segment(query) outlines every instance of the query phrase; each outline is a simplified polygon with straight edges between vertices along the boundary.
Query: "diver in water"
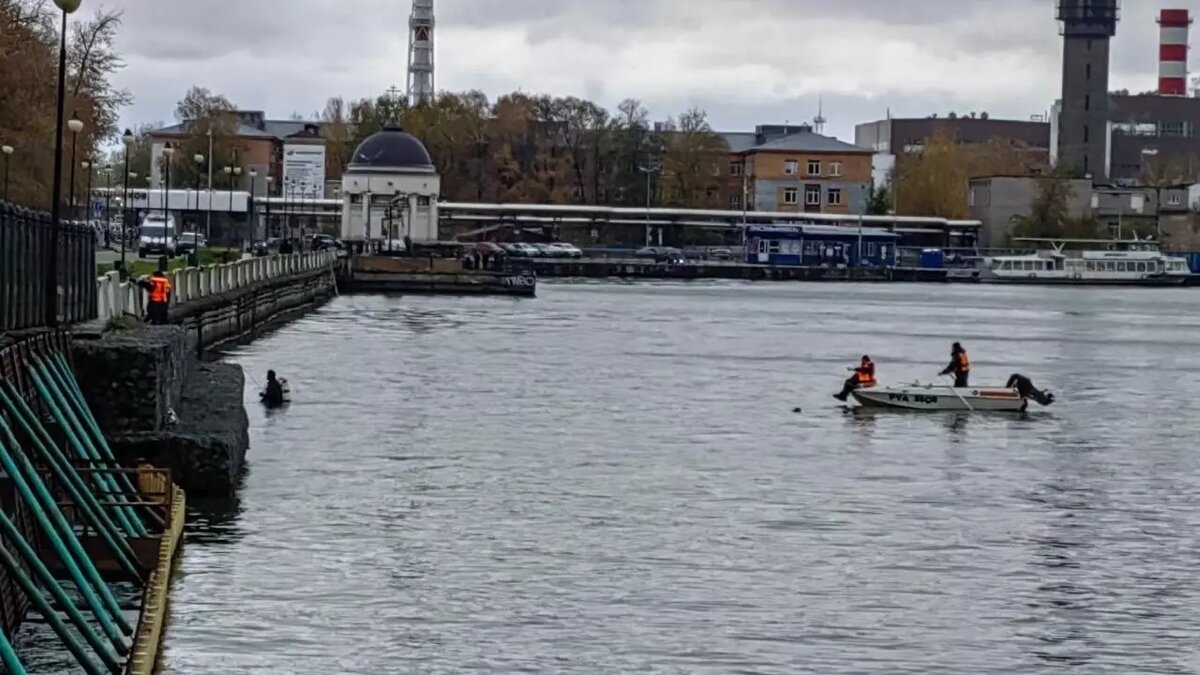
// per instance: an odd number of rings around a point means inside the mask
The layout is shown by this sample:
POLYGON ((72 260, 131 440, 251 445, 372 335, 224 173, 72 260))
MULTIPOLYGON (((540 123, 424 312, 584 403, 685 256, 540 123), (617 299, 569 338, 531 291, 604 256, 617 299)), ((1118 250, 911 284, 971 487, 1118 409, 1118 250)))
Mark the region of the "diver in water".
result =
POLYGON ((264 391, 260 393, 261 402, 269 407, 278 407, 283 405, 284 401, 282 386, 277 378, 274 370, 268 370, 266 386, 264 391))

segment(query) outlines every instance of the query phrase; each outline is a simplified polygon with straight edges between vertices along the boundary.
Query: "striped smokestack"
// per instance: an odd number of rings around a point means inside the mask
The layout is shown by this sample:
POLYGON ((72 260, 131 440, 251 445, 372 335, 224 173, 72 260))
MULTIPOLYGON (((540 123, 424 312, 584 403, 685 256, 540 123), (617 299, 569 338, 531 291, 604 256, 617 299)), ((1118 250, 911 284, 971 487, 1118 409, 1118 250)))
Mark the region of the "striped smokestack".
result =
POLYGON ((1159 94, 1163 96, 1185 96, 1187 89, 1187 76, 1188 40, 1191 21, 1189 9, 1163 9, 1160 15, 1160 49, 1159 94))

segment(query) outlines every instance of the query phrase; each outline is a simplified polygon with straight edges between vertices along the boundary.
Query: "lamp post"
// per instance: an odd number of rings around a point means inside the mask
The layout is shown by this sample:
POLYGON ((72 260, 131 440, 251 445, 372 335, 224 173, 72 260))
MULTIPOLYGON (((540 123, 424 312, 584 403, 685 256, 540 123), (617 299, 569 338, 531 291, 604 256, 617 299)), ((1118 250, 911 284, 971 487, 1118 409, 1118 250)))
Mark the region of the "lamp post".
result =
POLYGON ((112 175, 112 168, 111 163, 106 162, 103 168, 105 173, 106 183, 106 193, 104 219, 103 223, 105 244, 106 249, 111 248, 111 203, 112 185, 111 181, 112 175))
POLYGON ((121 218, 121 250, 120 267, 121 277, 125 276, 126 249, 129 199, 129 178, 136 178, 136 174, 129 172, 130 153, 135 137, 130 130, 126 129, 122 137, 122 141, 124 145, 124 183, 121 218))
POLYGON ((73 114, 72 119, 68 121, 67 125, 72 134, 71 165, 70 180, 69 203, 71 218, 77 221, 78 215, 76 207, 75 178, 77 139, 78 135, 83 129, 83 123, 77 116, 73 114))
POLYGON ((90 222, 92 213, 91 204, 91 200, 92 180, 95 167, 94 163, 85 159, 81 164, 81 168, 87 172, 87 187, 84 208, 85 217, 82 219, 86 222, 90 222))
POLYGON ((4 156, 5 163, 4 168, 3 191, 3 200, 8 202, 9 196, 9 173, 11 156, 15 151, 14 147, 6 144, 0 147, 0 151, 4 156))
POLYGON ((257 208, 250 208, 253 202, 256 189, 257 170, 251 168, 248 173, 251 180, 247 212, 248 212, 250 250, 253 251, 255 241, 257 237, 256 212, 257 208))
MULTIPOLYGON (((196 210, 200 211, 200 201, 201 179, 203 171, 205 159, 205 155, 197 153, 193 157, 196 167, 196 210)), ((211 209, 211 187, 210 185, 209 201, 208 208, 211 209)), ((199 229, 197 221, 197 230, 199 229)))
POLYGON ((57 7, 62 11, 60 33, 59 56, 56 99, 56 117, 54 167, 52 185, 52 207, 50 244, 47 251, 48 262, 45 283, 46 294, 44 311, 46 324, 50 327, 58 327, 58 255, 61 211, 61 187, 65 93, 67 15, 77 10, 82 0, 54 0, 57 7))
POLYGON ((270 209, 271 203, 272 185, 274 181, 274 177, 269 175, 265 176, 266 185, 265 212, 265 234, 268 239, 272 231, 271 230, 270 209))
MULTIPOLYGON (((650 215, 652 192, 652 176, 661 171, 661 165, 652 162, 645 166, 639 165, 638 170, 646 174, 646 206, 645 219, 646 223, 645 227, 646 245, 648 246, 653 245, 650 222, 650 215)), ((659 238, 660 238, 659 245, 661 245, 661 230, 659 238)))
POLYGON ((164 228, 167 228, 170 220, 169 205, 170 183, 170 174, 171 160, 175 150, 169 142, 165 142, 163 150, 163 161, 165 173, 165 179, 163 185, 163 216, 164 228))

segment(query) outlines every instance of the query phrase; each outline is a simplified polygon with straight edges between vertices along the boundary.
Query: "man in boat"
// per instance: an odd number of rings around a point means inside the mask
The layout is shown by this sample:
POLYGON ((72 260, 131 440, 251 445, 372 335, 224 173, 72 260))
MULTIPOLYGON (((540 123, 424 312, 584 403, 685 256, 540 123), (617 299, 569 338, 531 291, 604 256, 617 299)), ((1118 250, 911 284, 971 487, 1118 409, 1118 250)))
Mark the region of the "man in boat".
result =
POLYGON ((967 353, 960 343, 954 342, 952 348, 951 360, 949 364, 939 375, 943 375, 953 374, 955 377, 954 387, 958 388, 965 388, 969 386, 970 361, 967 353))
POLYGON ((843 389, 839 394, 835 394, 834 397, 841 401, 847 401, 850 393, 856 389, 872 387, 876 385, 875 371, 875 365, 868 355, 864 355, 860 362, 860 366, 856 368, 849 368, 854 373, 845 381, 843 389))
POLYGON ((267 380, 265 389, 260 395, 262 403, 270 407, 279 407, 284 403, 282 386, 277 379, 275 371, 269 370, 267 376, 267 380))

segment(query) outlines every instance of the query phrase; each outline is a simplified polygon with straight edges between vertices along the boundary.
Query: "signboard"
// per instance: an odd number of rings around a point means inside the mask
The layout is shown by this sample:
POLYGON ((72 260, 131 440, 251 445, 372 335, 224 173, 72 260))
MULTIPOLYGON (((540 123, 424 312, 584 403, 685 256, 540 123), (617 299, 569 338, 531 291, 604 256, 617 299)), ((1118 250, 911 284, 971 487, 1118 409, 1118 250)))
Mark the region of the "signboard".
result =
POLYGON ((284 144, 283 153, 283 188, 286 194, 308 198, 324 198, 326 149, 323 145, 284 144))

